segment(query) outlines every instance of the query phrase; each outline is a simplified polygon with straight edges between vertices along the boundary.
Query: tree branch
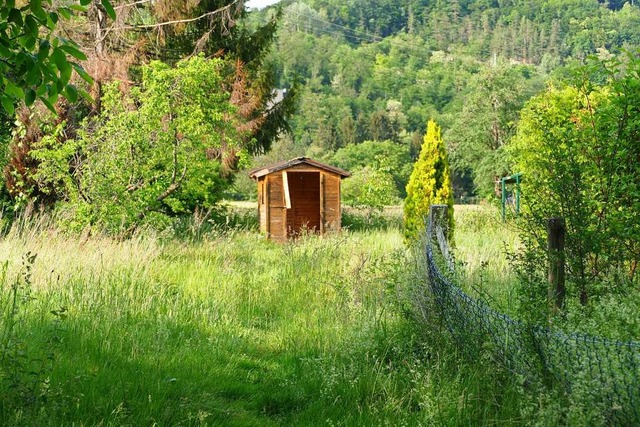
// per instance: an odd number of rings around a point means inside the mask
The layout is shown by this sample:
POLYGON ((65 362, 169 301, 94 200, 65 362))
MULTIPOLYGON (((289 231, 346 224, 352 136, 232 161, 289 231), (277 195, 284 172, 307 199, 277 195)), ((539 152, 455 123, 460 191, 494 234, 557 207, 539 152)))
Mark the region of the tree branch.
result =
POLYGON ((167 189, 156 198, 156 202, 161 202, 177 190, 180 186, 186 175, 187 169, 187 165, 185 164, 180 177, 177 181, 172 182, 167 189))
POLYGON ((206 13, 194 18, 183 19, 170 21, 162 22, 156 24, 140 25, 126 25, 114 28, 115 30, 132 29, 146 29, 159 28, 165 26, 183 23, 188 23, 197 21, 207 17, 226 12, 234 5, 242 6, 245 0, 234 0, 233 2, 225 6, 210 12, 206 13))
POLYGON ((135 1, 132 3, 128 3, 117 6, 114 7, 114 10, 118 10, 126 7, 135 6, 141 4, 150 3, 154 0, 137 0, 139 1, 135 1))

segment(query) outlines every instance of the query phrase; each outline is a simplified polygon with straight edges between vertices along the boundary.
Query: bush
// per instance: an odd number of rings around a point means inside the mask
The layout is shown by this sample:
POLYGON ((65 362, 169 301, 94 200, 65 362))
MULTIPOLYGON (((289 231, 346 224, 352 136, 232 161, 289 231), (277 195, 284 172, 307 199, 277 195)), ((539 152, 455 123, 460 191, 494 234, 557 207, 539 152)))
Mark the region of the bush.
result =
POLYGON ((528 314, 535 308, 541 313, 546 312, 546 270, 542 266, 546 266, 546 225, 549 218, 561 216, 565 219, 567 229, 566 248, 568 298, 577 298, 584 307, 590 298, 618 292, 623 288, 632 289, 624 282, 637 283, 640 241, 640 164, 637 160, 640 156, 640 85, 638 79, 640 59, 630 54, 626 61, 593 61, 576 71, 570 83, 560 88, 552 88, 532 99, 524 110, 516 138, 510 149, 517 170, 523 173, 522 194, 524 218, 519 223, 525 249, 517 263, 525 283, 523 307, 528 314), (601 86, 593 82, 605 81, 601 86))
POLYGON ((428 215, 431 204, 448 204, 448 218, 449 238, 453 237, 453 195, 450 176, 450 171, 448 159, 440 128, 434 121, 430 120, 419 158, 415 164, 407 188, 407 194, 404 207, 404 227, 405 239, 409 242, 415 242, 424 230, 424 220, 428 215))
POLYGON ((392 176, 386 172, 368 167, 352 172, 351 177, 343 182, 342 196, 345 204, 354 208, 367 212, 367 216, 372 216, 376 212, 380 213, 385 206, 392 205, 398 202, 398 197, 396 189, 394 185, 392 176))
POLYGON ((392 177, 399 194, 403 197, 405 196, 406 187, 411 171, 411 159, 408 146, 400 145, 391 141, 366 141, 359 144, 350 144, 336 151, 331 161, 334 164, 349 171, 354 171, 362 169, 368 166, 374 169, 388 172, 392 177))

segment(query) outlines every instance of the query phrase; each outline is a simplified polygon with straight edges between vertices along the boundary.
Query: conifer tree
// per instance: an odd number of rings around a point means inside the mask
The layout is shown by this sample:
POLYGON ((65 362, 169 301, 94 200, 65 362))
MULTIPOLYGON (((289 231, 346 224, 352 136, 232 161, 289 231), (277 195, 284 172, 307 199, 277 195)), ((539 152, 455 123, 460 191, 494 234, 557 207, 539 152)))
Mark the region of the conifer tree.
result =
POLYGON ((449 163, 447 154, 439 125, 431 119, 427 126, 427 130, 419 157, 414 166, 407 187, 407 195, 404 205, 404 227, 405 239, 408 243, 416 241, 424 229, 424 219, 429 215, 429 209, 432 204, 445 204, 449 206, 448 217, 449 239, 452 239, 453 227, 453 193, 451 184, 449 163))

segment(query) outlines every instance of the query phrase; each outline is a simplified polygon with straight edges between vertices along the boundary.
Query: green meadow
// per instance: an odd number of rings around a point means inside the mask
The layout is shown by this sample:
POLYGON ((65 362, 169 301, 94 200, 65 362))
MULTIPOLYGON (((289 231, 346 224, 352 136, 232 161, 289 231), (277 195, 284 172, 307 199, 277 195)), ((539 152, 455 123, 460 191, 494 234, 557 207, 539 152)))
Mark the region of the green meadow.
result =
MULTIPOLYGON (((416 313, 412 300, 425 283, 420 257, 405 248, 398 229, 351 231, 323 238, 308 236, 286 244, 274 244, 253 231, 215 232, 189 242, 146 233, 124 240, 92 236, 67 236, 42 222, 20 227, 18 222, 0 241, 0 278, 2 282, 2 372, 0 396, 0 417, 5 425, 159 425, 229 426, 324 425, 428 425, 521 424, 535 401, 526 396, 518 382, 496 370, 488 359, 466 364, 442 332, 416 313)), ((457 257, 476 290, 503 275, 506 266, 500 243, 504 235, 494 223, 492 210, 458 212, 457 257), (480 246, 481 260, 466 244, 480 246)))

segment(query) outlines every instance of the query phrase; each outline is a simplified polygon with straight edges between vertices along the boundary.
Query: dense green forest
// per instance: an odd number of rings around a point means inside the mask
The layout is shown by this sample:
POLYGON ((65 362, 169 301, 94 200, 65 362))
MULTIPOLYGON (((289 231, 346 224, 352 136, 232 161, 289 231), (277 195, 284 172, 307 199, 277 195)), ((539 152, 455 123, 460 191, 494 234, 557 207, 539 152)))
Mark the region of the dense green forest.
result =
MULTIPOLYGON (((591 54, 603 59, 640 45, 640 7, 629 2, 599 2, 595 0, 509 1, 353 1, 310 0, 281 2, 283 17, 276 39, 276 47, 267 58, 277 75, 278 87, 285 88, 300 80, 303 84, 298 111, 292 121, 292 135, 268 160, 303 154, 333 162, 348 169, 357 165, 345 160, 344 149, 373 166, 380 150, 375 151, 364 141, 391 141, 406 159, 416 159, 429 118, 441 124, 453 166, 455 197, 459 200, 469 196, 491 197, 495 177, 512 172, 503 152, 516 130, 520 111, 529 98, 568 73, 571 66, 582 62, 591 54), (361 149, 348 148, 358 143, 361 149)), ((392 165, 398 195, 403 196, 410 171, 392 165)), ((249 16, 254 24, 263 22, 275 12, 274 7, 249 16)))
POLYGON ((48 4, 49 20, 41 20, 44 9, 8 9, 16 29, 46 27, 49 35, 37 46, 33 36, 17 36, 25 55, 37 52, 32 63, 46 65, 41 73, 29 73, 25 81, 16 70, 8 69, 0 132, 3 174, 0 198, 6 216, 30 204, 63 211, 75 229, 91 224, 132 230, 146 221, 162 227, 181 215, 214 209, 221 198, 252 198, 256 188, 244 173, 252 166, 304 155, 354 171, 354 184, 345 187, 345 201, 354 207, 377 208, 403 199, 413 162, 417 159, 429 119, 441 126, 451 166, 455 200, 493 198, 495 178, 515 172, 505 150, 517 130, 520 112, 530 98, 553 84, 562 84, 591 54, 603 61, 640 46, 640 7, 633 2, 585 0, 547 0, 361 1, 341 2, 329 0, 285 1, 261 11, 247 11, 241 1, 212 0, 201 2, 81 2, 73 10, 48 4), (361 200, 359 187, 373 183, 379 200, 361 200), (193 62, 197 56, 220 59, 216 66, 193 62), (118 201, 118 208, 106 208, 108 199, 118 201), (200 75, 200 82, 190 81, 192 75, 200 75), (49 48, 64 39, 65 46, 49 48))

